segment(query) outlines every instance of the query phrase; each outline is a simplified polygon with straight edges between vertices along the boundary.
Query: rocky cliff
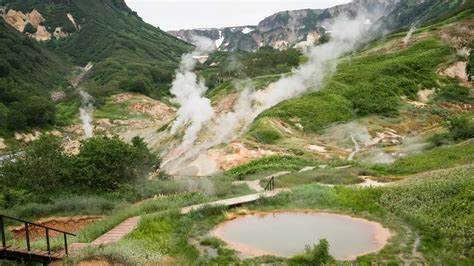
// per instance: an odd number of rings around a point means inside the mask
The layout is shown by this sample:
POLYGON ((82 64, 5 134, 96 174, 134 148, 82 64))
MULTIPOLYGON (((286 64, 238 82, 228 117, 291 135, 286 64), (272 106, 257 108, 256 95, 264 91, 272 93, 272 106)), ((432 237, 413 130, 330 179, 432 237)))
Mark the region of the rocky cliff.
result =
POLYGON ((290 47, 302 48, 320 43, 326 39, 327 25, 330 20, 342 14, 352 17, 361 14, 367 18, 367 23, 373 24, 379 31, 381 26, 390 30, 394 30, 408 26, 438 19, 449 13, 459 11, 468 1, 457 0, 453 1, 437 0, 418 0, 414 1, 404 0, 354 0, 353 2, 324 9, 308 9, 278 12, 264 19, 254 26, 249 26, 171 31, 169 33, 185 41, 192 43, 192 35, 205 36, 215 41, 216 47, 220 50, 235 50, 239 49, 249 51, 255 50, 262 46, 271 46, 278 49, 284 49, 290 47))

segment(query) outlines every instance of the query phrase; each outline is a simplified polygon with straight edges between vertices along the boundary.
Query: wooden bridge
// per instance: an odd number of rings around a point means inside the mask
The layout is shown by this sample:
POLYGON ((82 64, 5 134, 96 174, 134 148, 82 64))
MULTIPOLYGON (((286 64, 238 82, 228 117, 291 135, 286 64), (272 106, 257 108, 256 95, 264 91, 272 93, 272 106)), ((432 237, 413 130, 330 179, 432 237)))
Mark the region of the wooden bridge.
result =
POLYGON ((68 255, 68 250, 67 235, 75 236, 74 234, 49 227, 36 223, 27 221, 9 216, 0 214, 0 226, 1 240, 2 244, 0 248, 0 259, 12 260, 22 262, 33 262, 42 263, 45 265, 53 261, 62 259, 68 255), (10 220, 23 223, 25 227, 25 233, 26 247, 22 247, 7 245, 6 232, 6 220, 10 220), (30 241, 30 230, 34 227, 44 228, 45 231, 46 251, 32 249, 30 241), (51 251, 50 240, 50 230, 62 234, 63 234, 64 244, 64 251, 56 252, 51 251))

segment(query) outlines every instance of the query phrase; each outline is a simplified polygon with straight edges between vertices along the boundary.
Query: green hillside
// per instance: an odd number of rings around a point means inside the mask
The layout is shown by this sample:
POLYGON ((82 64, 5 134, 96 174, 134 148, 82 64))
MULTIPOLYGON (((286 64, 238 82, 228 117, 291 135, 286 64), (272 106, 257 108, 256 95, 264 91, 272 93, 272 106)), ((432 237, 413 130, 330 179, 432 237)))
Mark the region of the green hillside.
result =
POLYGON ((135 12, 129 9, 123 0, 104 0, 96 1, 92 0, 54 1, 32 0, 25 1, 7 0, 8 8, 29 12, 33 9, 37 9, 46 19, 44 23, 50 31, 57 27, 69 28, 72 33, 70 37, 48 41, 45 45, 58 54, 63 55, 66 59, 76 65, 83 66, 92 61, 95 65, 92 71, 87 77, 87 81, 84 85, 95 96, 106 95, 114 91, 131 89, 140 91, 156 96, 166 94, 166 86, 170 81, 173 72, 182 53, 186 52, 191 46, 142 21, 135 12), (72 14, 80 28, 76 30, 67 17, 67 13, 72 14), (124 81, 132 81, 130 84, 124 81))
POLYGON ((54 107, 47 92, 52 90, 57 86, 64 85, 64 77, 68 69, 69 64, 65 63, 57 56, 40 45, 34 40, 16 31, 0 19, 0 52, 3 56, 0 59, 0 133, 4 132, 8 129, 14 130, 34 126, 43 126, 54 123, 54 107))

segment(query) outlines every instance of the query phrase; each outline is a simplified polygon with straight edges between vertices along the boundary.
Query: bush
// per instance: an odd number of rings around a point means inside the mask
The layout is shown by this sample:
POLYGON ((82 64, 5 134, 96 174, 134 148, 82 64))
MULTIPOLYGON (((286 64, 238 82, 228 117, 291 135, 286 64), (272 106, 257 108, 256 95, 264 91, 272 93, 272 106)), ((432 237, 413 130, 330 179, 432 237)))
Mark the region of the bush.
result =
POLYGON ((325 239, 320 239, 318 245, 312 245, 314 247, 306 246, 306 253, 302 255, 296 256, 292 258, 288 261, 290 265, 299 265, 318 266, 331 264, 335 263, 335 259, 329 254, 329 242, 325 239))
POLYGON ((74 166, 77 172, 73 181, 74 185, 79 193, 82 189, 86 189, 91 192, 99 193, 103 192, 110 193, 122 189, 128 190, 127 184, 131 184, 150 170, 153 162, 151 156, 146 148, 140 144, 142 143, 135 138, 135 143, 140 143, 138 146, 130 145, 122 141, 117 137, 110 138, 106 137, 94 137, 84 141, 81 145, 80 152, 74 159, 74 166))
POLYGON ((61 143, 59 139, 51 135, 47 135, 32 143, 23 156, 14 161, 7 162, 0 169, 0 183, 2 188, 5 188, 5 194, 7 198, 6 203, 10 204, 26 202, 34 200, 47 201, 51 195, 61 193, 59 189, 63 188, 69 176, 71 168, 71 163, 70 158, 63 153, 61 143))
POLYGON ((46 135, 34 142, 26 150, 24 155, 20 155, 14 160, 6 163, 0 169, 0 184, 3 190, 3 205, 10 206, 25 202, 48 202, 52 199, 64 195, 107 195, 120 198, 133 198, 135 193, 133 185, 139 178, 143 177, 150 171, 154 161, 154 157, 146 147, 142 139, 134 137, 132 146, 115 137, 111 138, 103 137, 95 137, 82 142, 79 155, 69 156, 64 154, 60 139, 50 135, 46 135))
POLYGON ((474 76, 474 40, 471 40, 470 44, 469 45, 471 49, 471 50, 466 67, 466 72, 469 81, 472 81, 472 77, 474 76))
POLYGON ((387 116, 392 116, 398 114, 398 110, 397 109, 399 102, 397 94, 392 91, 390 86, 386 84, 378 83, 369 83, 360 85, 346 95, 348 99, 352 101, 357 114, 362 116, 371 114, 375 114, 387 116))
POLYGON ((141 93, 147 95, 150 93, 150 87, 146 80, 145 79, 141 77, 136 77, 138 78, 133 78, 129 80, 124 80, 120 82, 119 86, 121 90, 132 92, 136 92, 141 93))
POLYGON ((283 136, 276 130, 272 126, 270 123, 272 122, 267 119, 261 119, 259 120, 253 124, 250 130, 249 135, 259 142, 267 144, 273 144, 283 136))
POLYGON ((28 23, 27 23, 24 29, 24 33, 34 34, 38 31, 37 30, 32 24, 28 23))
POLYGON ((438 147, 444 145, 450 144, 452 142, 452 138, 451 134, 447 133, 442 133, 440 134, 434 134, 434 135, 430 137, 429 141, 433 146, 438 147))
POLYGON ((474 122, 469 117, 465 116, 460 116, 458 117, 454 117, 449 119, 448 126, 449 131, 453 139, 457 141, 462 140, 473 138, 474 138, 474 122))
POLYGON ((441 89, 441 91, 436 95, 435 99, 439 101, 458 102, 470 102, 471 100, 469 89, 463 87, 456 84, 451 84, 441 89))

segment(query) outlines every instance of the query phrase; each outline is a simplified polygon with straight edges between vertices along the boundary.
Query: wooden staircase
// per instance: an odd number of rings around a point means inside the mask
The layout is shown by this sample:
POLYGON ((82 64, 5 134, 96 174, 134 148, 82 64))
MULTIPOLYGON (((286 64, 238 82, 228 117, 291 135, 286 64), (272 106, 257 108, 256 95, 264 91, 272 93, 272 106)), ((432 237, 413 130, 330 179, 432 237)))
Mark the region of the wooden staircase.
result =
POLYGON ((33 262, 42 263, 45 265, 53 261, 62 259, 69 254, 68 253, 67 235, 75 236, 74 234, 35 223, 5 215, 0 214, 0 232, 1 236, 0 259, 11 260, 21 262, 33 262), (7 245, 6 236, 6 220, 10 220, 23 223, 25 227, 25 233, 26 247, 18 247, 10 245, 7 245), (32 249, 30 243, 30 228, 35 227, 43 228, 45 231, 45 238, 47 249, 46 251, 32 249), (64 241, 64 250, 60 252, 55 252, 51 251, 50 242, 50 231, 54 231, 63 235, 64 241))

